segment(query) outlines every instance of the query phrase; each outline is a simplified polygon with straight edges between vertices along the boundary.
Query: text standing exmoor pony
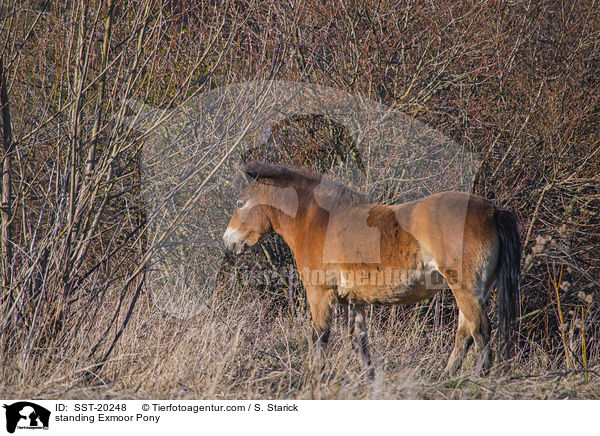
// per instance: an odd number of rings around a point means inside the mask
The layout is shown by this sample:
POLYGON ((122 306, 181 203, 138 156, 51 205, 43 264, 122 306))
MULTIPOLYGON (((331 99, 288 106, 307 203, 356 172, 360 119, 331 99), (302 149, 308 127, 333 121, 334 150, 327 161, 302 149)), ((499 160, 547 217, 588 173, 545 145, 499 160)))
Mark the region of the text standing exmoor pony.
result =
POLYGON ((512 212, 496 207, 481 197, 461 192, 445 192, 407 203, 393 206, 370 203, 366 197, 324 176, 303 169, 259 162, 250 162, 243 166, 234 182, 243 190, 237 201, 233 215, 223 237, 226 247, 238 253, 255 244, 266 234, 274 232, 283 237, 293 253, 306 290, 316 337, 323 346, 327 343, 332 309, 337 302, 347 306, 353 347, 358 353, 363 366, 371 369, 364 309, 366 304, 411 304, 430 297, 443 288, 450 287, 459 307, 459 317, 454 347, 444 371, 444 375, 451 375, 458 370, 472 342, 477 352, 476 372, 485 371, 491 365, 490 325, 484 308, 492 286, 497 288, 497 309, 499 332, 507 352, 511 337, 511 325, 519 310, 520 244, 515 216, 512 212))

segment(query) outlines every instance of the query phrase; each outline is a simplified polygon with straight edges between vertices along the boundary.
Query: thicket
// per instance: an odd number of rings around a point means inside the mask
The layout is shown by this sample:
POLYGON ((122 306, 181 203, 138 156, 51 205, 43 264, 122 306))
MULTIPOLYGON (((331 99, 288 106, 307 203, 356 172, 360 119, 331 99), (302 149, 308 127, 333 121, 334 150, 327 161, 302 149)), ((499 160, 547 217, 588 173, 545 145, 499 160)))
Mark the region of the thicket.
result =
MULTIPOLYGON (((119 377, 115 362, 126 362, 144 340, 174 341, 184 326, 155 310, 145 279, 149 260, 170 237, 169 228, 149 234, 154 214, 148 212, 142 193, 142 164, 145 140, 157 132, 172 109, 181 108, 201 94, 239 83, 260 80, 309 82, 365 97, 426 123, 479 157, 483 164, 475 180, 474 192, 517 213, 523 246, 521 286, 523 312, 519 322, 519 360, 531 359, 540 350, 562 369, 583 371, 595 380, 600 352, 600 13, 597 2, 517 1, 430 2, 426 1, 293 2, 287 1, 58 1, 32 0, 0 3, 0 54, 2 166, 0 337, 1 390, 6 396, 26 392, 28 381, 39 376, 49 382, 34 392, 59 393, 64 389, 119 377), (132 100, 156 109, 157 119, 141 128, 132 119, 141 116, 132 100), (157 340, 150 325, 131 327, 149 314, 171 327, 157 340)), ((352 145, 344 128, 320 115, 285 118, 272 129, 261 146, 233 152, 238 160, 260 158, 324 170, 332 160, 349 158, 352 145)), ((251 289, 235 284, 235 271, 247 265, 266 270, 293 264, 282 242, 269 238, 249 259, 225 260, 222 273, 231 276, 220 287, 238 286, 241 296, 222 288, 213 298, 226 304, 232 298, 263 301, 271 321, 284 311, 305 313, 301 284, 287 276, 251 289)), ((434 301, 408 308, 372 310, 369 317, 378 332, 393 322, 418 322, 451 333, 456 314, 451 298, 437 297, 434 301)), ((217 150, 195 163, 200 182, 221 164, 225 151, 217 150)), ((171 224, 176 228, 194 208, 183 206, 171 224)), ((253 395, 280 396, 280 387, 260 388, 253 395)), ((203 150, 211 150, 208 132, 201 132, 203 150)), ((147 393, 171 392, 166 387, 154 386, 147 393)), ((259 377, 254 373, 238 372, 239 377, 259 377)), ((122 387, 124 392, 135 392, 134 387, 122 387)), ((200 202, 204 191, 194 192, 200 202)), ((382 201, 393 201, 394 192, 382 201)))

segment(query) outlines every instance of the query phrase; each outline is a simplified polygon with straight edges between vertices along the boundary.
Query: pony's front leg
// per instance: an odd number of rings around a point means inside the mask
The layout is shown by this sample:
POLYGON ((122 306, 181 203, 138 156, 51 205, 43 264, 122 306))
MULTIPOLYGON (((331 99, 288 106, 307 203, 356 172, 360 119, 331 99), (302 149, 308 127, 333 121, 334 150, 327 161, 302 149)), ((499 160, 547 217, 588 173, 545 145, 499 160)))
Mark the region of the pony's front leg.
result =
POLYGON ((313 328, 313 341, 322 351, 327 344, 329 339, 330 329, 330 323, 333 306, 336 302, 336 297, 333 291, 323 286, 306 286, 307 297, 311 313, 313 328))
POLYGON ((358 304, 349 300, 348 305, 348 320, 352 346, 359 358, 359 361, 363 370, 366 370, 369 377, 374 377, 374 371, 368 347, 368 337, 365 314, 365 309, 364 304, 358 304))

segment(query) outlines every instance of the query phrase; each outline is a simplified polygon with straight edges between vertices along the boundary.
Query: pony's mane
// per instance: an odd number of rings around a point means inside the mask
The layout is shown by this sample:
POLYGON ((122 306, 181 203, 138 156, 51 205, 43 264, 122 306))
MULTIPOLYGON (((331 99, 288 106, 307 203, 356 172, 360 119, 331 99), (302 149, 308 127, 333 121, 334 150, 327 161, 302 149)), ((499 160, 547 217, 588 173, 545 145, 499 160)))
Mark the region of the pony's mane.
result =
POLYGON ((302 168, 285 166, 266 162, 254 161, 250 161, 242 166, 238 174, 234 180, 234 185, 241 186, 249 181, 255 180, 279 186, 299 185, 310 186, 319 189, 319 195, 326 197, 328 201, 334 202, 338 204, 357 204, 370 202, 370 198, 365 194, 356 191, 325 175, 302 168))

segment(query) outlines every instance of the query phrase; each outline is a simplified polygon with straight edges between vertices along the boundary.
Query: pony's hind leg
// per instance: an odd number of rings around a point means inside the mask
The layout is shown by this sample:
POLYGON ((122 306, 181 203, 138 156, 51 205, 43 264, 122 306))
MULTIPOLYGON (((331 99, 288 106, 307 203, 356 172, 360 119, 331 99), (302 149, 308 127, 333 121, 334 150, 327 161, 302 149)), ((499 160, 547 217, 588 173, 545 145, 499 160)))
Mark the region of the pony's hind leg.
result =
POLYGON ((474 373, 479 374, 483 374, 487 372, 491 365, 490 329, 490 325, 485 308, 485 302, 474 293, 464 289, 453 291, 460 310, 463 316, 464 329, 469 333, 475 346, 476 360, 474 368, 474 373))
POLYGON ((456 331, 454 347, 446 366, 441 377, 446 377, 453 376, 461 366, 473 341, 473 339, 471 335, 469 323, 464 316, 463 312, 459 310, 459 317, 457 331, 456 331))
POLYGON ((492 364, 492 351, 490 341, 490 323, 484 311, 483 320, 478 329, 472 332, 472 334, 475 344, 475 348, 477 355, 477 360, 476 360, 473 372, 478 375, 487 374, 492 364))
POLYGON ((359 358, 359 361, 363 370, 367 370, 370 377, 374 377, 374 371, 368 347, 368 335, 365 316, 365 310, 364 305, 348 301, 348 320, 352 346, 359 358))

